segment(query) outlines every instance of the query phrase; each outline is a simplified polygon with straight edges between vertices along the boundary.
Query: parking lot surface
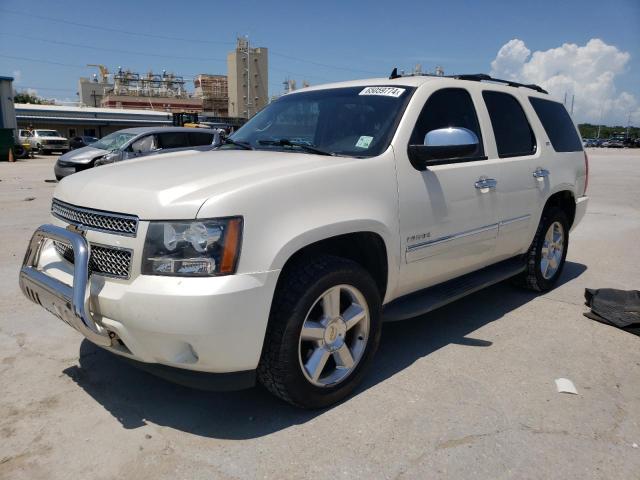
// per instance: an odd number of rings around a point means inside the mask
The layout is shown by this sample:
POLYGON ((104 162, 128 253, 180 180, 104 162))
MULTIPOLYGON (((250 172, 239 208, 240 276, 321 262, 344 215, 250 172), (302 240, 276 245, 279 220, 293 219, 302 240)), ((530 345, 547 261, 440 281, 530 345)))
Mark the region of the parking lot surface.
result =
POLYGON ((46 223, 53 190, 53 156, 0 165, 0 335, 0 479, 117 478, 121 479, 350 478, 511 478, 640 479, 640 338, 583 317, 584 287, 640 289, 640 150, 590 150, 589 210, 582 224, 573 232, 565 269, 558 288, 540 297, 502 282, 423 317, 384 326, 381 346, 372 370, 355 395, 338 406, 321 411, 304 411, 288 406, 259 388, 233 393, 207 393, 176 386, 139 371, 85 340, 78 333, 24 298, 18 288, 18 270, 28 241, 36 226, 46 223), (554 379, 563 377, 573 380, 579 395, 557 394, 554 379))

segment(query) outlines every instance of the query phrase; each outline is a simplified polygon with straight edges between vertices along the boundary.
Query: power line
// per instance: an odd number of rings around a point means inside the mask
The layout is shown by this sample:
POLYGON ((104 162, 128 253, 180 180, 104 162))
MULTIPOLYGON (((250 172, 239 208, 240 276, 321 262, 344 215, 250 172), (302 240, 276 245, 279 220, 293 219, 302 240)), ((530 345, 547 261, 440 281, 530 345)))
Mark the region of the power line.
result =
POLYGON ((377 72, 355 69, 348 67, 340 67, 313 61, 299 58, 293 56, 282 54, 277 52, 271 51, 273 55, 289 59, 309 63, 318 66, 326 68, 343 70, 352 72, 357 73, 362 73, 378 75, 381 73, 377 72))
MULTIPOLYGON (((30 19, 35 18, 43 20, 56 22, 69 25, 96 30, 100 30, 109 32, 150 38, 189 42, 217 44, 234 44, 234 42, 230 42, 206 40, 202 40, 190 38, 185 38, 162 35, 136 32, 93 24, 88 24, 35 14, 30 11, 27 15, 30 19)), ((25 17, 25 12, 23 12, 0 8, 0 12, 19 16, 23 18, 25 17)))
MULTIPOLYGON (((34 18, 85 28, 129 35, 158 39, 187 42, 202 44, 202 43, 232 45, 236 44, 233 42, 228 42, 187 38, 137 32, 114 28, 101 25, 88 24, 70 21, 57 18, 34 14, 29 13, 29 19, 34 18)), ((285 54, 270 50, 272 55, 331 69, 347 71, 355 73, 361 73, 378 75, 381 73, 367 70, 355 69, 351 67, 347 67, 327 64, 285 54)), ((16 15, 24 18, 25 13, 7 9, 0 8, 0 12, 16 15)))
POLYGON ((0 35, 8 36, 43 42, 49 44, 54 44, 63 45, 92 50, 97 50, 108 51, 118 53, 166 58, 190 60, 203 61, 207 61, 226 62, 226 59, 216 58, 195 57, 181 56, 175 56, 158 54, 146 52, 140 52, 125 50, 114 49, 92 46, 60 41, 28 36, 19 34, 0 32, 0 35))
POLYGON ((82 65, 70 64, 52 61, 39 59, 34 59, 26 57, 22 57, 0 54, 0 58, 6 58, 10 59, 27 61, 37 63, 48 64, 68 67, 86 69, 86 65, 82 65))

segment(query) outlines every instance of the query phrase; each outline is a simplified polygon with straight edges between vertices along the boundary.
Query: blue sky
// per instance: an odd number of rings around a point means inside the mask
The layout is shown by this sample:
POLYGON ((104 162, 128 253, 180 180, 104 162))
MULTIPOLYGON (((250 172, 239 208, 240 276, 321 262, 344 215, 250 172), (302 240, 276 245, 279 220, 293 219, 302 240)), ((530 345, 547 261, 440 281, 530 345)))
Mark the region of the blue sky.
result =
MULTIPOLYGON (((193 1, 184 3, 156 1, 63 2, 0 0, 0 75, 11 75, 17 72, 17 88, 35 88, 42 96, 75 99, 77 77, 95 73, 86 63, 102 63, 113 69, 120 65, 140 72, 165 69, 190 77, 198 73, 226 73, 226 52, 232 48, 237 35, 248 35, 253 45, 270 48, 270 93, 281 93, 283 79, 288 76, 300 82, 305 79, 315 84, 331 81, 388 74, 393 66, 409 69, 419 61, 427 71, 441 64, 447 73, 489 72, 499 49, 512 39, 521 39, 531 51, 545 51, 571 42, 583 47, 590 39, 597 38, 631 56, 615 74, 616 93, 627 92, 640 101, 640 0, 598 1, 548 1, 528 2, 506 1, 483 2, 423 1, 387 2, 307 2, 299 1, 257 2, 237 1, 227 2, 193 1), (95 25, 101 28, 88 28, 79 24, 95 25), (67 22, 56 22, 37 15, 67 22), (53 62, 39 63, 27 59, 53 62)), ((625 109, 621 107, 611 113, 613 122, 625 109)))

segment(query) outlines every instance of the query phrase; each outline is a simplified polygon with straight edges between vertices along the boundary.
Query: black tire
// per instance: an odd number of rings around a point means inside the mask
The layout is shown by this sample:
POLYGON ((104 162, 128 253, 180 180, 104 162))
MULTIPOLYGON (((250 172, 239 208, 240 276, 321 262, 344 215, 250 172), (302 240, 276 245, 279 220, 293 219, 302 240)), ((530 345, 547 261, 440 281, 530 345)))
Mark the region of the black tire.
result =
POLYGON ((553 288, 557 282, 562 273, 569 245, 569 222, 565 213, 562 209, 554 206, 546 209, 543 213, 533 241, 528 251, 525 255, 526 263, 526 269, 517 279, 518 284, 528 289, 539 292, 544 292, 553 288), (541 262, 545 236, 550 227, 555 222, 559 222, 562 226, 564 237, 562 256, 557 269, 553 275, 549 278, 545 278, 542 271, 541 262))
POLYGON ((352 393, 362 379, 372 360, 379 344, 381 331, 381 303, 379 291, 371 275, 358 264, 349 260, 332 256, 323 256, 298 262, 287 269, 278 283, 272 306, 261 358, 258 368, 258 379, 270 392, 285 401, 299 407, 308 408, 322 408, 340 401, 352 393), (339 285, 348 285, 356 288, 365 298, 369 312, 369 332, 365 348, 359 361, 351 373, 337 385, 320 387, 307 380, 300 364, 298 351, 301 331, 306 315, 320 296, 330 288, 339 285))

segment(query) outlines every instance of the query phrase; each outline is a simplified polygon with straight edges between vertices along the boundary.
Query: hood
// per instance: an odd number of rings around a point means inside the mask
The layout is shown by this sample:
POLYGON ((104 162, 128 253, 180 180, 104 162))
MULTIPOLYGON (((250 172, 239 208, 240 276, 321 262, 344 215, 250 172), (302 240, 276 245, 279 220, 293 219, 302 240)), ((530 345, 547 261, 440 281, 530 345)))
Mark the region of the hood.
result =
POLYGON ((59 159, 66 162, 81 163, 88 163, 95 158, 109 153, 109 151, 96 148, 90 146, 86 146, 81 148, 70 151, 66 153, 59 157, 59 159))
POLYGON ((54 197, 65 202, 78 206, 135 215, 145 220, 178 219, 193 219, 205 201, 212 197, 225 195, 236 190, 249 187, 253 183, 262 183, 283 176, 325 168, 348 162, 350 158, 322 156, 304 153, 288 152, 233 150, 219 150, 206 152, 187 151, 129 160, 86 170, 64 178, 56 188, 54 197))

